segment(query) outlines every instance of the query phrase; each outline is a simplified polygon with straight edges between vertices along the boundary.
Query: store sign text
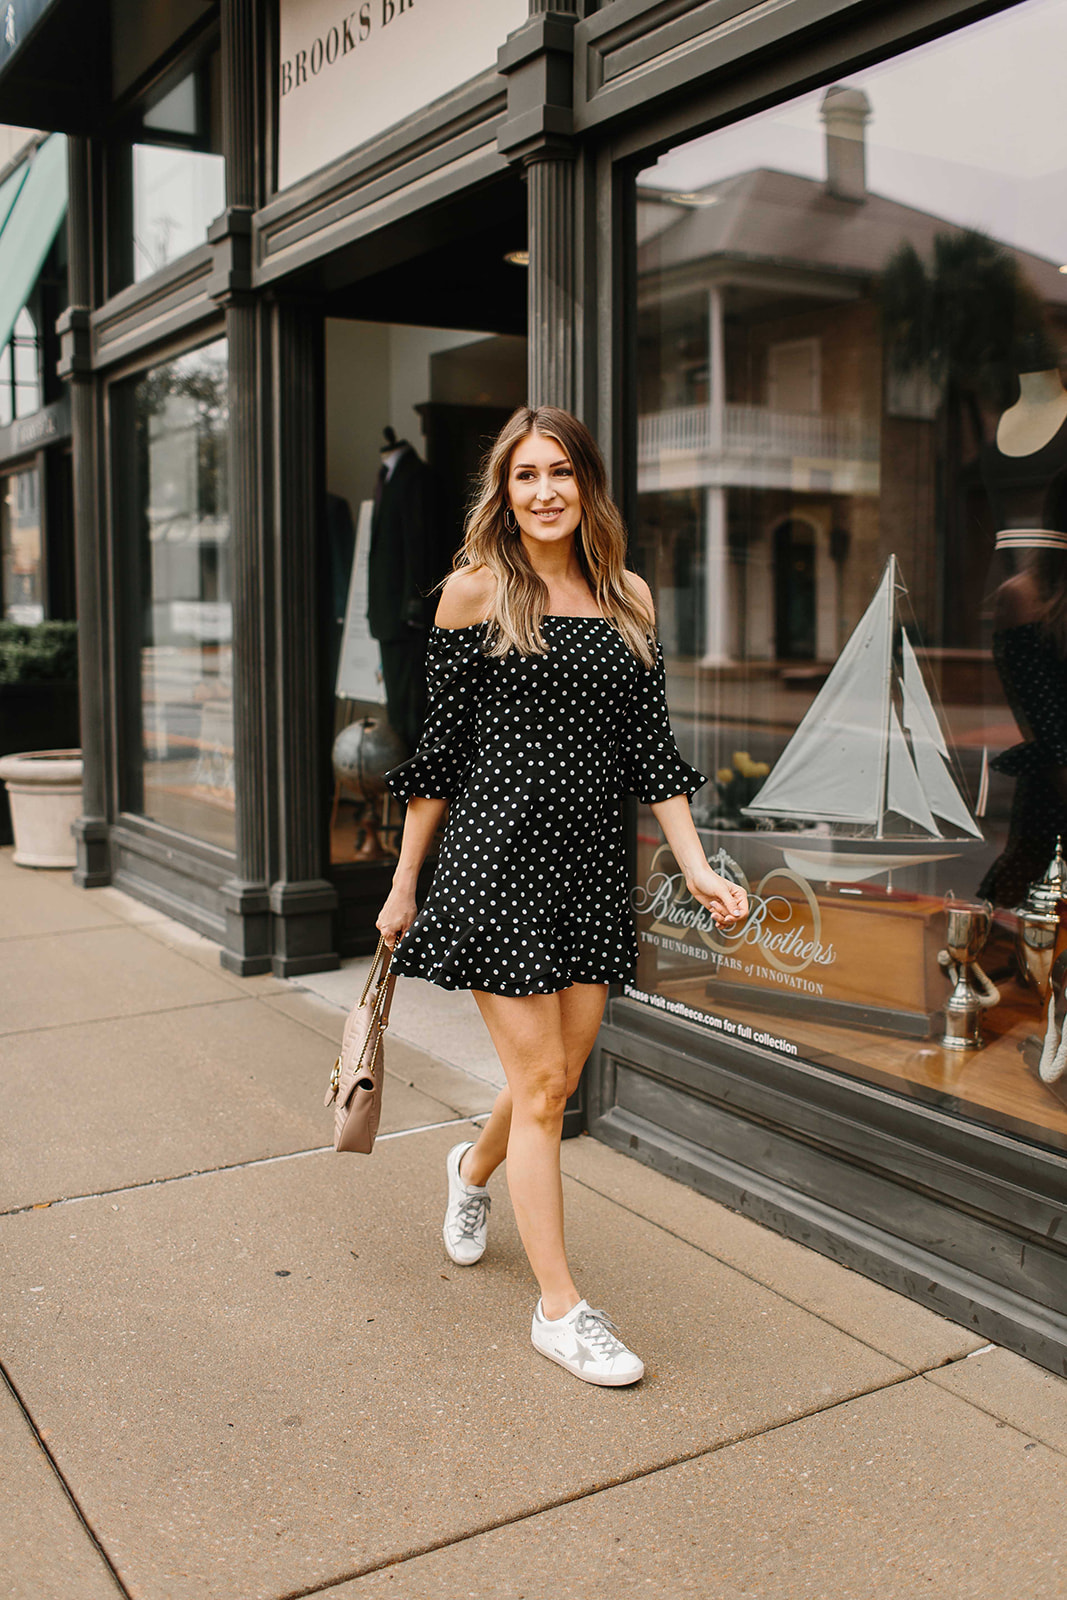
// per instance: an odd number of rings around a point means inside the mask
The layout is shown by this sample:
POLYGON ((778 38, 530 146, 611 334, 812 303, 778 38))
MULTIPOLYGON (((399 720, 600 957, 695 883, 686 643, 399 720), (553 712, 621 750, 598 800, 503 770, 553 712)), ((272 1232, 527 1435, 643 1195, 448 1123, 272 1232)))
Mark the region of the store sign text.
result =
POLYGON ((732 929, 717 928, 710 913, 687 893, 683 873, 666 871, 657 864, 667 852, 664 846, 655 854, 646 882, 633 890, 633 908, 647 923, 641 937, 664 948, 665 940, 682 928, 691 935, 681 948, 694 955, 701 949, 693 934, 716 954, 718 970, 742 972, 750 978, 821 993, 814 979, 791 982, 812 967, 830 967, 838 957, 833 944, 821 942, 821 909, 808 881, 788 868, 780 867, 768 872, 753 889, 745 884, 749 899, 749 914, 741 925, 732 929))
POLYGON ((495 65, 497 53, 509 33, 527 20, 527 0, 355 0, 279 0, 278 139, 279 184, 282 189, 364 144, 495 65))
POLYGON ((735 1020, 697 1009, 680 1000, 670 999, 662 995, 642 991, 626 983, 623 987, 624 996, 652 1009, 696 1023, 708 1029, 747 1043, 757 1044, 794 1057, 799 1055, 797 1044, 735 1020))
MULTIPOLYGON (((330 67, 370 38, 373 24, 371 3, 364 4, 346 13, 322 35, 315 36, 310 46, 298 49, 291 57, 280 63, 279 90, 282 97, 308 84, 326 67, 330 67)), ((380 26, 384 28, 397 16, 413 10, 414 0, 381 0, 380 26)))

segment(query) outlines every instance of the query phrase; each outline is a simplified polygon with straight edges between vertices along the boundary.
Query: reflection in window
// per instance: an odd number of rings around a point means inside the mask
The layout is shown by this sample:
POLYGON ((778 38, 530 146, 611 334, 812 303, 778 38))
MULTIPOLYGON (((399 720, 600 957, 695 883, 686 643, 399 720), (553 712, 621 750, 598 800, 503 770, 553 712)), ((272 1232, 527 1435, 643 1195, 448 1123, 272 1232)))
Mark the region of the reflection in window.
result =
POLYGON ((26 625, 34 625, 44 620, 40 476, 35 467, 0 478, 0 596, 5 620, 26 625))
POLYGON ((28 308, 23 306, 16 318, 11 338, 0 353, 0 427, 8 426, 13 420, 29 416, 39 410, 42 405, 40 340, 36 321, 28 308))
POLYGON ((225 208, 225 162, 218 150, 218 52, 189 74, 141 115, 141 135, 132 145, 133 279, 139 282, 205 241, 210 224, 225 208))
POLYGON ((139 809, 151 818, 229 849, 234 845, 231 558, 227 466, 227 346, 220 341, 151 370, 135 387, 140 530, 141 644, 140 653, 143 793, 139 809))
POLYGON ((729 1032, 937 1102, 963 1115, 1067 1148, 1067 928, 1057 914, 1067 887, 1054 860, 1067 818, 1067 223, 1049 199, 1066 178, 1067 118, 1056 84, 1067 24, 1053 0, 1030 0, 1009 13, 671 151, 637 178, 638 562, 656 590, 675 724, 684 753, 714 779, 693 803, 708 856, 749 883, 755 914, 733 938, 687 923, 685 887, 651 823, 639 825, 639 989, 729 1032), (1011 49, 1011 82, 998 66, 1011 49))

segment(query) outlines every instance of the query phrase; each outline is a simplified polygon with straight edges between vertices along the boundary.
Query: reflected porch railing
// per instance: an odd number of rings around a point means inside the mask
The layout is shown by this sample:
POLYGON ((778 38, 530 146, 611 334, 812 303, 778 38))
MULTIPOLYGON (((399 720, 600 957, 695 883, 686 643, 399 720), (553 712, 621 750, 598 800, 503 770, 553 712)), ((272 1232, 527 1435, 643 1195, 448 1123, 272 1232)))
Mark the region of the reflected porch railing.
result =
POLYGON ((880 454, 880 435, 878 423, 848 415, 788 413, 748 404, 728 404, 721 408, 721 423, 709 405, 673 409, 638 417, 638 462, 651 465, 667 455, 737 456, 762 454, 807 459, 877 462, 880 454))

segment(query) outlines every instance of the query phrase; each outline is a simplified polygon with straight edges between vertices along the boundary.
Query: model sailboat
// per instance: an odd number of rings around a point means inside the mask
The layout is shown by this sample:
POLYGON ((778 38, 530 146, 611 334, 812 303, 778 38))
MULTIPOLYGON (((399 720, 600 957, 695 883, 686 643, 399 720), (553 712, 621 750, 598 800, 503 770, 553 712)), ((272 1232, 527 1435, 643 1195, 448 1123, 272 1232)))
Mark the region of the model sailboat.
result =
POLYGON ((898 618, 898 595, 904 592, 895 555, 890 557, 875 595, 816 698, 766 780, 744 813, 763 822, 775 819, 824 825, 812 831, 775 832, 774 842, 782 849, 787 865, 810 880, 848 883, 962 854, 969 842, 983 837, 955 781, 942 729, 912 645, 898 618), (942 823, 959 832, 945 834, 942 823))

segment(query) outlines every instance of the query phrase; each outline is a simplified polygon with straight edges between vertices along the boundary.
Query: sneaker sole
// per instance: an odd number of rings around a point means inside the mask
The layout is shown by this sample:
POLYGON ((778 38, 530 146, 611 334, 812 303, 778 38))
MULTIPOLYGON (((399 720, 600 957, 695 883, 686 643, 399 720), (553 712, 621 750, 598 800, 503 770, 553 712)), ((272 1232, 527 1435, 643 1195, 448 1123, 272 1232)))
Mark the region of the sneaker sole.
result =
POLYGON ((620 1387, 629 1386, 642 1380, 645 1374, 644 1365, 638 1374, 630 1376, 595 1376, 590 1373, 577 1370, 562 1358, 549 1351, 543 1349, 531 1340, 534 1350, 581 1381, 603 1387, 620 1387))

